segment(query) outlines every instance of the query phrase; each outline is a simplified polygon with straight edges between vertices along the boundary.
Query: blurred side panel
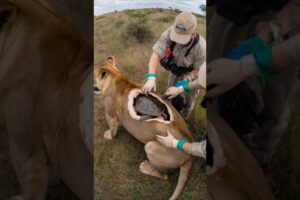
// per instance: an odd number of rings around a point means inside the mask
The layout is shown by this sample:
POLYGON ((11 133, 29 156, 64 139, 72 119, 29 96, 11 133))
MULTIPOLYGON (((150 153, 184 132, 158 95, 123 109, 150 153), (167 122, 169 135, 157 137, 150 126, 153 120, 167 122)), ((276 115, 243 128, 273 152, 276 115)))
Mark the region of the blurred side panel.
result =
POLYGON ((93 86, 92 70, 93 60, 92 28, 93 20, 93 1, 81 0, 40 0, 15 1, 0 0, 0 39, 1 43, 0 62, 0 145, 1 149, 0 160, 0 199, 49 199, 54 200, 67 199, 71 200, 80 199, 93 200, 93 192, 93 86))
POLYGON ((298 127, 295 123, 298 118, 298 111, 289 108, 298 109, 298 67, 300 63, 292 56, 298 52, 295 43, 299 45, 300 23, 296 19, 300 12, 299 1, 288 1, 284 0, 270 1, 253 1, 249 2, 232 0, 220 1, 208 1, 207 56, 207 80, 208 84, 207 101, 208 122, 212 127, 208 133, 210 143, 207 150, 208 156, 207 160, 208 170, 208 190, 213 199, 297 199, 299 184, 293 177, 299 172, 298 158, 295 153, 299 149, 292 141, 298 141, 294 134, 298 127), (276 69, 273 73, 260 71, 267 61, 276 69), (282 47, 286 48, 290 53, 274 54, 273 49, 282 47), (276 62, 280 57, 287 61, 283 71, 276 62), (271 52, 262 57, 262 52, 271 52))

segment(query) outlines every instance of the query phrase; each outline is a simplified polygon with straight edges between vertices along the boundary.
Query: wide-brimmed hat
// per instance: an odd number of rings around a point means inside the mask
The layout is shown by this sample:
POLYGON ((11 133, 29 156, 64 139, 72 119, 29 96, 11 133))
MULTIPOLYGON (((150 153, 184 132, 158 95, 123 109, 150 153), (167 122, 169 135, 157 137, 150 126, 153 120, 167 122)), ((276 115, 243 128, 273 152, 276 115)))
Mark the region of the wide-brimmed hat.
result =
POLYGON ((186 44, 191 40, 192 34, 196 29, 197 27, 197 20, 195 16, 190 12, 183 12, 179 14, 178 14, 171 30, 170 37, 171 40, 174 41, 179 44, 186 44))

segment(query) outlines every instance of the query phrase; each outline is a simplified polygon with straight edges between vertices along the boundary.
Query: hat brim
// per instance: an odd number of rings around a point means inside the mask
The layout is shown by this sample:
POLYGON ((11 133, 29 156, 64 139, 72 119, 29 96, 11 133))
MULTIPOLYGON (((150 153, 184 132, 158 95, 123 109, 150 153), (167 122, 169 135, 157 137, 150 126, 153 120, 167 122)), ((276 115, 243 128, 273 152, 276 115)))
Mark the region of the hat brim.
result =
POLYGON ((170 39, 175 42, 179 44, 185 45, 185 44, 189 43, 192 37, 191 34, 179 34, 174 30, 176 29, 172 28, 170 34, 170 39))

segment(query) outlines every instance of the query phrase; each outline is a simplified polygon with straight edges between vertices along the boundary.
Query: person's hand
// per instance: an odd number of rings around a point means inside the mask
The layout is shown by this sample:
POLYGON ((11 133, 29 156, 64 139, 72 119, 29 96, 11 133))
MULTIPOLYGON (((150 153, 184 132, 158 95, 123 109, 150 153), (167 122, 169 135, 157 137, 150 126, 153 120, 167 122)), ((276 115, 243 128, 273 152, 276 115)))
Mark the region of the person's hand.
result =
POLYGON ((272 30, 270 26, 271 26, 271 21, 267 20, 266 21, 262 21, 258 22, 255 28, 255 35, 259 38, 266 44, 268 44, 272 42, 273 36, 272 30))
POLYGON ((249 77, 258 73, 256 67, 256 63, 254 58, 252 55, 248 55, 239 60, 232 60, 224 58, 217 59, 209 63, 207 67, 207 76, 208 88, 212 88, 207 91, 207 98, 213 98, 229 90, 235 86, 249 77))
POLYGON ((156 77, 152 76, 150 78, 149 76, 147 81, 142 88, 142 89, 144 93, 148 93, 152 91, 152 90, 155 91, 156 91, 156 77))
POLYGON ((157 140, 162 144, 167 147, 172 148, 176 148, 177 146, 178 140, 174 138, 174 137, 168 130, 167 133, 169 135, 165 136, 156 135, 157 140))
POLYGON ((165 94, 169 100, 170 99, 175 98, 175 97, 184 92, 184 90, 183 86, 179 86, 181 87, 172 87, 168 88, 165 94))

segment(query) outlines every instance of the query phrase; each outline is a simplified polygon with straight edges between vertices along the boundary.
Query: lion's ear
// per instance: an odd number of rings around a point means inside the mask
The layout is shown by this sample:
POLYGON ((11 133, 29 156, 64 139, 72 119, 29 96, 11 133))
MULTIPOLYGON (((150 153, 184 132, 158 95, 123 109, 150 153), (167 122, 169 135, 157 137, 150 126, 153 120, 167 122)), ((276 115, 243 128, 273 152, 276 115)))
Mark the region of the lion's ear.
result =
POLYGON ((113 56, 112 56, 108 57, 108 59, 106 61, 106 63, 108 63, 114 67, 116 67, 115 57, 113 56))
POLYGON ((1 3, 0 6, 0 29, 6 24, 10 23, 16 18, 17 12, 17 7, 16 9, 15 5, 8 3, 1 3))
POLYGON ((109 72, 106 70, 102 70, 100 74, 101 79, 102 79, 106 78, 109 72))

